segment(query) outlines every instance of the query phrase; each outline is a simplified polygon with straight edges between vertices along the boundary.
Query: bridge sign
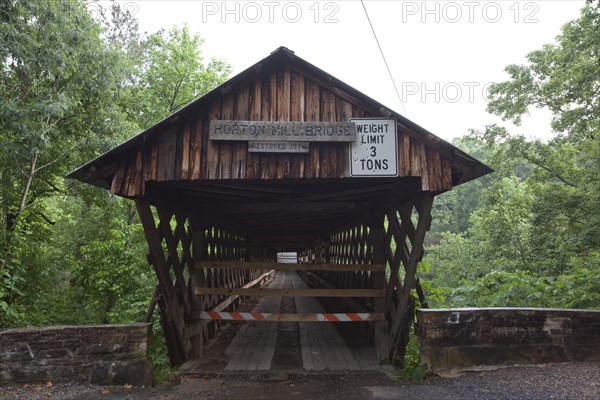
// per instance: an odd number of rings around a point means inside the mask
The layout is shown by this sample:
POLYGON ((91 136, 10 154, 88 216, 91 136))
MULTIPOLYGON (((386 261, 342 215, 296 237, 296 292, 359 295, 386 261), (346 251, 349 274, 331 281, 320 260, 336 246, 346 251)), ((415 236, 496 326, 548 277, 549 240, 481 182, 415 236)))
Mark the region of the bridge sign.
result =
POLYGON ((354 118, 349 121, 356 124, 356 139, 352 144, 350 149, 351 177, 394 177, 398 176, 398 152, 396 122, 395 118, 354 118))

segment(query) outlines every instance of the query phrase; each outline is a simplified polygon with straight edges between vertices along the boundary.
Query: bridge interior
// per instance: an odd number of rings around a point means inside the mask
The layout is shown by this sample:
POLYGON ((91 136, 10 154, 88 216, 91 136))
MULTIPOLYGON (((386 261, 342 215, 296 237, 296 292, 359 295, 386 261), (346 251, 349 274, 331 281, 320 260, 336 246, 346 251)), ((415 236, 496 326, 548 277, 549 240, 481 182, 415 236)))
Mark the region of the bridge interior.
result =
POLYGON ((163 183, 158 191, 158 184, 148 183, 146 199, 136 198, 136 205, 149 243, 149 258, 159 279, 157 303, 163 314, 172 318, 162 320, 171 363, 176 366, 200 358, 194 369, 207 360, 219 360, 224 369, 267 371, 284 359, 291 369, 298 368, 310 371, 361 370, 383 363, 398 364, 403 360, 415 303, 410 291, 417 285, 415 272, 422 253, 423 240, 431 220, 432 194, 418 192, 415 184, 420 180, 401 178, 384 182, 370 181, 362 189, 357 181, 288 184, 284 182, 258 185, 246 182, 232 182, 186 186, 194 192, 182 196, 176 209, 170 206, 174 201, 169 195, 181 195, 182 187, 172 191, 164 188, 178 183, 163 183), (266 322, 240 321, 241 329, 220 355, 208 349, 232 324, 224 320, 238 318, 243 298, 259 299, 255 312, 271 314, 266 322), (300 264, 277 264, 277 252, 298 251, 300 264), (324 314, 340 314, 353 322, 322 322, 324 314), (377 184, 382 186, 381 196, 370 194, 374 200, 369 204, 365 201, 369 191, 377 193, 377 184), (272 275, 276 277, 269 288, 262 287, 272 275), (240 211, 235 208, 236 201, 250 208, 240 211))

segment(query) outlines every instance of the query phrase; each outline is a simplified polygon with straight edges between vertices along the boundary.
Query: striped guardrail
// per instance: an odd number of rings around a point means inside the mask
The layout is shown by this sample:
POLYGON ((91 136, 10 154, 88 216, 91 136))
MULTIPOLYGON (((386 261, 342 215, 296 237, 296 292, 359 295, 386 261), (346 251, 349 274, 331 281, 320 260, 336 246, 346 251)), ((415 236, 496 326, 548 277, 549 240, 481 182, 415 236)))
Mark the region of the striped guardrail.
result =
POLYGON ((201 313, 200 318, 203 320, 224 320, 247 321, 267 321, 314 322, 353 322, 376 321, 384 320, 384 313, 323 313, 301 314, 268 313, 256 312, 226 312, 206 311, 201 313))

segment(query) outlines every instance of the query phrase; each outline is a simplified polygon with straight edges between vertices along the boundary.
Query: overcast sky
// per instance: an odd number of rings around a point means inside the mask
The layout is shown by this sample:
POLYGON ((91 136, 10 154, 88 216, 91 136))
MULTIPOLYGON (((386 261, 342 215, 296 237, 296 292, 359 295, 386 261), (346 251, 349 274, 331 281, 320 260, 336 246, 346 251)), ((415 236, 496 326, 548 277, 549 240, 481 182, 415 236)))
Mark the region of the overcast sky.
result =
MULTIPOLYGON (((504 66, 513 63, 523 63, 527 53, 553 41, 564 23, 577 18, 585 0, 569 0, 519 1, 515 0, 479 1, 388 1, 364 0, 365 6, 385 55, 398 90, 397 95, 370 27, 360 0, 330 1, 301 0, 233 1, 136 1, 119 2, 133 11, 140 22, 140 30, 151 32, 185 22, 205 39, 203 53, 207 59, 214 57, 224 59, 233 65, 235 74, 252 65, 280 46, 288 47, 301 57, 408 118, 446 140, 465 134, 469 128, 481 129, 488 123, 501 121, 485 112, 485 87, 491 83, 505 80, 504 66)), ((546 137, 548 132, 548 114, 536 110, 518 131, 529 136, 546 137)))

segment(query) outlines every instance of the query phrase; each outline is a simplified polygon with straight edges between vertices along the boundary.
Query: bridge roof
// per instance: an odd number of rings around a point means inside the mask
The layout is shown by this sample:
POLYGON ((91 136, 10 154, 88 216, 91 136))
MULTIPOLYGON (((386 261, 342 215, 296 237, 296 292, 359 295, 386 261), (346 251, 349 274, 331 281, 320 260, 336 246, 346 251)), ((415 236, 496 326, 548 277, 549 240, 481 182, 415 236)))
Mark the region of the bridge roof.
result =
POLYGON ((109 190, 118 195, 130 198, 143 198, 154 204, 166 205, 192 216, 191 220, 215 220, 234 231, 275 242, 305 243, 324 237, 337 229, 369 218, 424 192, 440 193, 491 172, 488 166, 399 114, 301 58, 285 47, 280 47, 265 58, 151 127, 70 173, 69 177, 109 190), (398 177, 353 177, 350 170, 350 143, 310 143, 309 153, 296 154, 252 153, 245 142, 213 140, 208 133, 211 122, 222 120, 292 122, 345 122, 352 118, 392 118, 396 121, 398 177))

